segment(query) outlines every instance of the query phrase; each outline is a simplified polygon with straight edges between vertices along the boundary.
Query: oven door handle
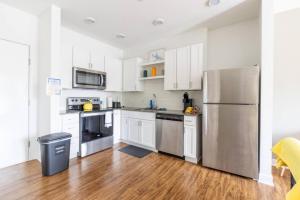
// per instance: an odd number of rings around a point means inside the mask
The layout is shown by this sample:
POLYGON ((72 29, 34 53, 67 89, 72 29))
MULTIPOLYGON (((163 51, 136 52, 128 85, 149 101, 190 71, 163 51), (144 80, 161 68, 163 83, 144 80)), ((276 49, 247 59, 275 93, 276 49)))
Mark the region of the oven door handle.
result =
POLYGON ((105 115, 105 112, 99 112, 97 113, 83 113, 82 112, 81 117, 85 118, 84 117, 98 116, 105 115))

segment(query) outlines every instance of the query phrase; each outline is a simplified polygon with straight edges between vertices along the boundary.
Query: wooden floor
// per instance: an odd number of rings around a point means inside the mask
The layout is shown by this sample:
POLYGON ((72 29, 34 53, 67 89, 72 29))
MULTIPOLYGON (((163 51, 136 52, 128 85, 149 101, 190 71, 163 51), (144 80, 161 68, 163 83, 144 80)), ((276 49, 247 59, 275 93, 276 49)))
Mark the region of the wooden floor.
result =
POLYGON ((40 165, 38 161, 32 161, 0 170, 0 200, 13 199, 49 199, 53 200, 58 199, 64 200, 69 199, 176 199, 186 199, 229 200, 233 199, 242 200, 260 199, 277 200, 282 200, 289 188, 289 174, 283 178, 279 176, 279 172, 275 170, 274 175, 275 187, 271 187, 260 184, 252 180, 220 172, 189 163, 179 159, 160 154, 153 153, 141 159, 133 157, 118 151, 118 149, 125 144, 120 144, 111 149, 104 151, 82 159, 72 159, 69 170, 51 177, 42 177, 40 165))

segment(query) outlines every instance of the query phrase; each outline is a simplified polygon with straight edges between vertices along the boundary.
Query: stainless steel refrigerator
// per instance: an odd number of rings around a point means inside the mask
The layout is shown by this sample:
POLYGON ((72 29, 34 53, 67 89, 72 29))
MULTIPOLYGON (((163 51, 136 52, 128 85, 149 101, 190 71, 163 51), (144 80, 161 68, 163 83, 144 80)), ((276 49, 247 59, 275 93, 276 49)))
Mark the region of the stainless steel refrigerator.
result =
POLYGON ((205 71, 203 79, 203 143, 202 147, 203 153, 203 166, 216 169, 251 178, 258 179, 258 172, 259 158, 258 154, 259 148, 259 90, 260 86, 259 81, 259 67, 245 67, 243 68, 205 71))

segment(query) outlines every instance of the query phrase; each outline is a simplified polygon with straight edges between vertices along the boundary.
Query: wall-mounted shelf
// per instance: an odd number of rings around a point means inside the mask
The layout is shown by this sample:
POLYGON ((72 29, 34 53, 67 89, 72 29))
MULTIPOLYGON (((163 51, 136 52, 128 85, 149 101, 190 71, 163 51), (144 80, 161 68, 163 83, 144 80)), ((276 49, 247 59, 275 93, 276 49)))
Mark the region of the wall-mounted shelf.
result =
POLYGON ((151 77, 142 77, 138 79, 141 80, 151 80, 158 79, 162 79, 165 77, 163 76, 153 76, 151 77))
POLYGON ((149 66, 153 65, 164 64, 165 60, 157 60, 159 61, 146 62, 141 64, 141 66, 149 66))

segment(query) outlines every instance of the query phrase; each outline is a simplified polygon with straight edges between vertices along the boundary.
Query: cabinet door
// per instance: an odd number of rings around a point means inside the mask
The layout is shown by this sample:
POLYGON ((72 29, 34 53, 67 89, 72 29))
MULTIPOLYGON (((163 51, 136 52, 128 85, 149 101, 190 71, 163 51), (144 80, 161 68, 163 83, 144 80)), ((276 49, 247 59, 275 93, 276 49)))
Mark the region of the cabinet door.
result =
POLYGON ((121 111, 119 110, 114 110, 113 113, 113 129, 114 143, 115 143, 119 142, 120 138, 121 126, 121 111))
POLYGON ((178 48, 177 51, 177 90, 185 90, 189 89, 190 71, 190 47, 188 46, 189 47, 178 48))
POLYGON ((195 158, 196 158, 196 128, 191 126, 185 126, 184 129, 184 155, 188 157, 195 158))
POLYGON ((190 78, 189 89, 194 90, 201 90, 202 88, 202 76, 204 60, 203 49, 203 45, 202 43, 200 44, 196 44, 191 46, 191 61, 190 74, 190 78))
POLYGON ((128 134, 128 140, 132 142, 139 143, 140 143, 140 130, 139 132, 140 126, 140 121, 136 119, 129 119, 128 121, 129 125, 128 134))
POLYGON ((107 84, 106 91, 122 91, 122 61, 119 59, 112 58, 110 57, 106 57, 106 65, 105 70, 107 74, 107 84))
POLYGON ((141 123, 141 129, 140 127, 141 135, 141 141, 142 145, 144 145, 150 147, 155 148, 155 122, 153 121, 142 120, 141 123))
POLYGON ((73 65, 74 67, 85 68, 89 69, 90 67, 90 51, 88 49, 81 47, 74 46, 73 49, 73 65))
POLYGON ((135 81, 136 79, 136 59, 127 59, 129 60, 124 60, 123 65, 123 91, 135 91, 136 85, 135 81))
POLYGON ((91 68, 94 70, 100 71, 104 72, 105 70, 105 58, 101 51, 96 49, 93 49, 90 54, 91 60, 90 59, 91 64, 91 68))
POLYGON ((176 90, 176 82, 177 84, 176 75, 176 58, 177 50, 175 49, 171 50, 169 50, 165 52, 165 72, 164 85, 164 89, 167 90, 176 90))
POLYGON ((124 117, 123 117, 121 119, 121 139, 126 141, 128 140, 129 124, 129 119, 124 117))

